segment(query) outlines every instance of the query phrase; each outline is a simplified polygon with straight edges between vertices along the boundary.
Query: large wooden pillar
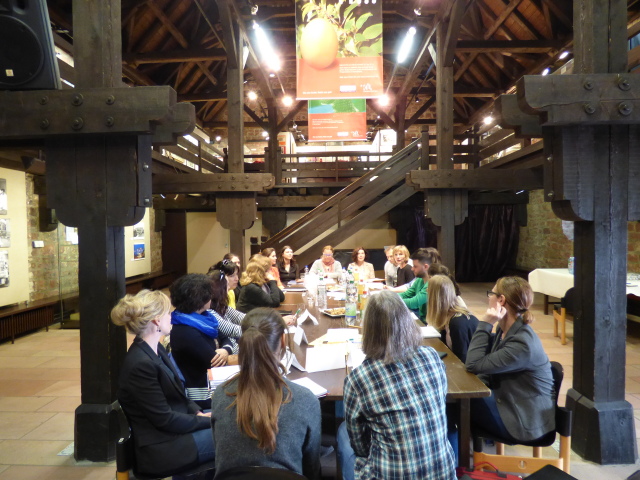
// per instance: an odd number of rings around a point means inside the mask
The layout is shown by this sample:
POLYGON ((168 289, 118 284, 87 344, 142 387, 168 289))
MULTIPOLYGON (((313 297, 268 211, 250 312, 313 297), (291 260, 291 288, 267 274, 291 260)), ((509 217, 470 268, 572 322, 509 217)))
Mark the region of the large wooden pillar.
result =
POLYGON ((640 195, 636 184, 640 175, 640 104, 637 100, 640 89, 640 80, 627 73, 627 2, 623 0, 574 0, 574 75, 525 76, 517 85, 518 103, 529 113, 539 114, 545 141, 545 197, 552 202, 553 210, 561 219, 575 221, 575 286, 578 303, 575 314, 574 333, 573 386, 567 393, 567 406, 574 411, 573 450, 588 460, 604 464, 634 463, 638 458, 632 406, 625 400, 626 287, 627 249, 627 221, 640 220, 640 195))
MULTIPOLYGON (((437 167, 438 171, 447 170, 453 170, 453 142, 454 138, 453 119, 453 100, 454 86, 453 63, 453 51, 463 9, 463 2, 456 2, 452 9, 452 22, 443 22, 437 27, 436 38, 436 117, 437 167)), ((467 214, 467 192, 463 190, 447 189, 435 191, 426 191, 428 211, 428 215, 439 228, 437 242, 442 261, 451 271, 455 272, 455 226, 463 222, 467 214)))

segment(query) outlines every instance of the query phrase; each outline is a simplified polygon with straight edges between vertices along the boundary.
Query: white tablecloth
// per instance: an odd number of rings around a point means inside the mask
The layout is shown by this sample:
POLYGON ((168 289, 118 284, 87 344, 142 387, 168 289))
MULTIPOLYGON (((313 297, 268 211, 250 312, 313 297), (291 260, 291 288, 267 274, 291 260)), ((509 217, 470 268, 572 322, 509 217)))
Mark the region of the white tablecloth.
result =
MULTIPOLYGON (((528 279, 533 291, 557 298, 562 298, 568 289, 574 286, 574 276, 569 272, 567 268, 558 268, 554 269, 536 269, 530 272, 528 279)), ((640 287, 637 281, 633 281, 631 285, 627 285, 627 295, 632 294, 640 297, 640 287)))

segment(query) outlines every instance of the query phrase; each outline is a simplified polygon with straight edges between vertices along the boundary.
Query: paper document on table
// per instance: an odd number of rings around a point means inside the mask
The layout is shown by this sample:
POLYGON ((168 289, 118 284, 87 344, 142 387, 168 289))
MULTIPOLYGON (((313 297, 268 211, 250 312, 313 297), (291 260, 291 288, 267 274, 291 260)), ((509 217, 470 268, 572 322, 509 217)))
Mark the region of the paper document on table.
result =
POLYGON ((312 380, 308 377, 304 377, 299 379, 293 380, 293 383, 303 386, 307 388, 317 397, 327 396, 328 390, 312 380))
POLYGON ((234 375, 238 373, 240 369, 239 365, 232 366, 228 366, 218 367, 208 369, 208 374, 209 388, 214 391, 218 386, 226 381, 234 375))
POLYGON ((440 338, 441 336, 440 332, 439 332, 432 326, 423 326, 421 327, 420 327, 422 335, 422 338, 440 338))
POLYGON ((366 356, 362 350, 361 343, 349 343, 349 354, 347 360, 347 366, 351 367, 352 369, 356 368, 361 365, 364 360, 365 360, 366 356))
POLYGON ((328 329, 324 339, 327 343, 333 343, 346 342, 350 340, 360 341, 362 336, 357 329, 349 328, 338 328, 336 329, 328 329))
POLYGON ((343 291, 336 291, 332 292, 328 292, 327 295, 328 297, 333 299, 337 301, 345 301, 346 299, 346 293, 343 291))
POLYGON ((306 348, 306 363, 305 367, 308 372, 315 372, 345 368, 346 362, 345 353, 346 355, 346 343, 342 343, 338 344, 329 344, 306 348))
POLYGON ((307 309, 298 317, 297 321, 298 325, 300 325, 306 321, 307 319, 311 319, 314 325, 318 325, 318 321, 307 309))
POLYGON ((308 344, 308 342, 305 331, 300 327, 292 327, 297 329, 294 333, 293 341, 298 345, 300 345, 304 343, 308 344))

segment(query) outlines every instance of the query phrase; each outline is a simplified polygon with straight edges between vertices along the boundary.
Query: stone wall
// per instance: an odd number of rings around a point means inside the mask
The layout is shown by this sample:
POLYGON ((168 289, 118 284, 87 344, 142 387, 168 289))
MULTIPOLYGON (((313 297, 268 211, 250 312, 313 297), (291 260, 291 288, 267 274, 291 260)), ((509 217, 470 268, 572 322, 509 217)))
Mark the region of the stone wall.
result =
MULTIPOLYGON (((38 203, 39 197, 34 191, 34 175, 26 174, 26 183, 28 219, 29 265, 30 301, 38 300, 49 297, 68 294, 77 293, 78 289, 78 246, 66 240, 65 226, 59 223, 57 229, 51 232, 39 232, 38 203), (44 248, 32 248, 33 241, 44 241, 44 248)), ((161 232, 155 232, 155 210, 149 209, 151 237, 150 239, 151 271, 162 270, 162 237, 161 232)))
MULTIPOLYGON (((530 192, 530 202, 527 208, 528 215, 527 226, 520 229, 520 239, 516 263, 518 268, 525 270, 531 270, 537 268, 561 268, 567 266, 568 258, 573 255, 573 242, 563 233, 563 222, 553 213, 550 202, 545 202, 542 189, 530 192)), ((628 224, 628 272, 640 272, 640 222, 635 221, 628 224)), ((564 222, 569 228, 572 232, 572 223, 564 222)))

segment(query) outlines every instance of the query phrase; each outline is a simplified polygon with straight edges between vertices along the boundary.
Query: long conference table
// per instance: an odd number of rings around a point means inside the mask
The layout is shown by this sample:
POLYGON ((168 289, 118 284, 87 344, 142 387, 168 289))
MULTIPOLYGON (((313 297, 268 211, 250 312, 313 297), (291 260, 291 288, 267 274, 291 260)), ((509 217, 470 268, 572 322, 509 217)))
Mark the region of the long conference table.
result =
MULTIPOLYGON (((433 347, 435 350, 448 353, 443 359, 445 365, 448 384, 447 401, 457 403, 459 407, 459 466, 470 466, 470 398, 476 398, 490 396, 490 390, 474 374, 467 372, 465 366, 441 340, 436 338, 423 339, 423 345, 433 347)), ((325 398, 329 400, 342 400, 344 380, 347 374, 345 368, 309 373, 292 368, 288 378, 295 380, 302 377, 308 377, 329 391, 325 398)), ((335 328, 344 328, 344 317, 338 318, 333 318, 323 314, 317 306, 311 307, 305 306, 318 321, 318 325, 314 325, 309 319, 299 326, 304 330, 309 343, 326 334, 328 329, 335 328)), ((304 303, 302 293, 289 291, 285 295, 285 300, 278 309, 295 312, 300 304, 304 303)), ((291 342, 295 355, 301 365, 305 366, 307 345, 303 344, 299 346, 291 342)), ((328 308, 343 306, 344 302, 328 299, 328 308)))

